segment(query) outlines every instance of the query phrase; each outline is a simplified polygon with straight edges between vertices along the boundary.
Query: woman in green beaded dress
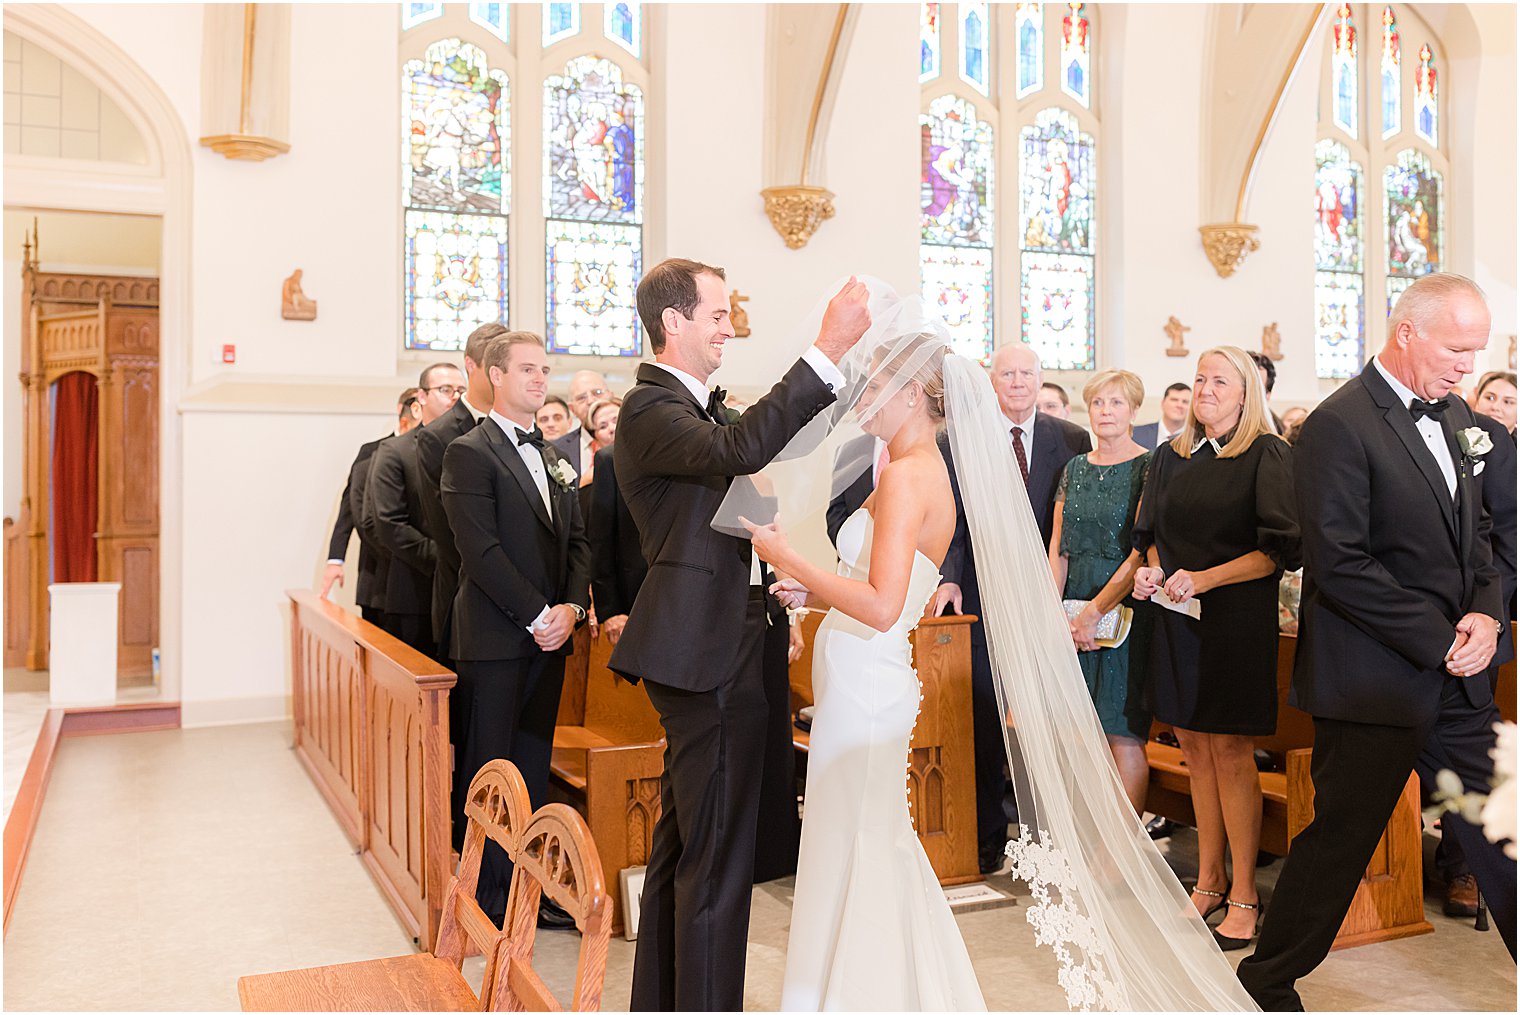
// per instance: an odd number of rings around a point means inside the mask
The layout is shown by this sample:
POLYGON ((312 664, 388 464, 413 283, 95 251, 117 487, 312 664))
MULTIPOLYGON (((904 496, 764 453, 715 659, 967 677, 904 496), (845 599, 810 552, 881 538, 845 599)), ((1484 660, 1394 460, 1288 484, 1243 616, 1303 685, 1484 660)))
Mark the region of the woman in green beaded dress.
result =
POLYGON ((1110 370, 1097 375, 1083 390, 1096 443, 1095 451, 1075 457, 1065 467, 1056 496, 1053 531, 1049 550, 1052 573, 1064 599, 1088 602, 1071 620, 1071 630, 1080 665, 1128 797, 1138 813, 1143 810, 1149 771, 1144 745, 1152 722, 1144 704, 1144 669, 1148 659, 1149 613, 1138 609, 1126 640, 1113 649, 1096 645, 1096 624, 1105 613, 1122 604, 1135 607, 1128 598, 1141 558, 1131 547, 1131 534, 1151 454, 1131 438, 1131 422, 1145 395, 1140 377, 1126 370, 1110 370))

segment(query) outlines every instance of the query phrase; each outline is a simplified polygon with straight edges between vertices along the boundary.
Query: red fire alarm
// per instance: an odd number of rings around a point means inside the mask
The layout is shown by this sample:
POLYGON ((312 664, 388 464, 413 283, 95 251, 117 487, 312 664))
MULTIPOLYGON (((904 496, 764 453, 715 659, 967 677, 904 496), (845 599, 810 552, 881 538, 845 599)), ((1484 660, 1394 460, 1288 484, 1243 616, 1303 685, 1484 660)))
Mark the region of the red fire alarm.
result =
POLYGON ((235 364, 236 360, 236 348, 234 344, 225 344, 222 346, 221 361, 224 364, 235 364))

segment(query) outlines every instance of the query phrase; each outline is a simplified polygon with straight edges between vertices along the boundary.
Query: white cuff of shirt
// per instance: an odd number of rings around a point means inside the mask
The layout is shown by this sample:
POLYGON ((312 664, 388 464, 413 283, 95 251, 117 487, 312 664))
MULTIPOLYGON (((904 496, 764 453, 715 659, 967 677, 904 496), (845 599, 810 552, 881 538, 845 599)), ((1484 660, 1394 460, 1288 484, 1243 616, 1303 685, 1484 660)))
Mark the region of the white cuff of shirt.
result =
POLYGON ((803 362, 807 363, 824 383, 836 394, 842 389, 845 383, 845 377, 840 369, 819 349, 815 346, 810 346, 801 358, 803 362))
POLYGON ((328 564, 344 565, 347 562, 343 559, 339 558, 332 558, 327 561, 328 564))
POLYGON ((532 623, 527 627, 528 633, 534 633, 544 625, 553 606, 546 605, 532 623))

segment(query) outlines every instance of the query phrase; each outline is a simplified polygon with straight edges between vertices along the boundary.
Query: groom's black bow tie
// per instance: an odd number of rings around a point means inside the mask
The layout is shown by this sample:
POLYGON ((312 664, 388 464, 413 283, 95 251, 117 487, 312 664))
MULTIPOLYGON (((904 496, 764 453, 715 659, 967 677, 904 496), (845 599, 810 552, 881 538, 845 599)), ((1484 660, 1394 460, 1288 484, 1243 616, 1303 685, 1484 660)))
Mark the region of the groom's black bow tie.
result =
POLYGON ((1426 401, 1416 398, 1411 400, 1409 408, 1412 417, 1417 422, 1423 417, 1428 416, 1439 421, 1440 417, 1449 407, 1449 402, 1445 399, 1433 401, 1426 401))
POLYGON ((725 425, 729 422, 725 403, 728 393, 720 387, 715 387, 711 392, 707 407, 708 414, 717 422, 725 425))
POLYGON ((515 428, 517 445, 532 444, 542 452, 546 445, 541 429, 536 426, 531 432, 525 431, 520 428, 515 428))

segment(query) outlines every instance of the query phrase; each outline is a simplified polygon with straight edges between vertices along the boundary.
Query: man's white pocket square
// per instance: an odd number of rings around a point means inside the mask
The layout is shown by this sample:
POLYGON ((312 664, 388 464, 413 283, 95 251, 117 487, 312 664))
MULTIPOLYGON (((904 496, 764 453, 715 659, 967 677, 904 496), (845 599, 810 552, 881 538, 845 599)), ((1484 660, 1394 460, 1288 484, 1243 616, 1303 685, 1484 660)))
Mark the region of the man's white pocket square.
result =
POLYGON ((1483 472, 1486 467, 1486 462, 1480 461, 1475 464, 1473 471, 1475 477, 1483 472))

